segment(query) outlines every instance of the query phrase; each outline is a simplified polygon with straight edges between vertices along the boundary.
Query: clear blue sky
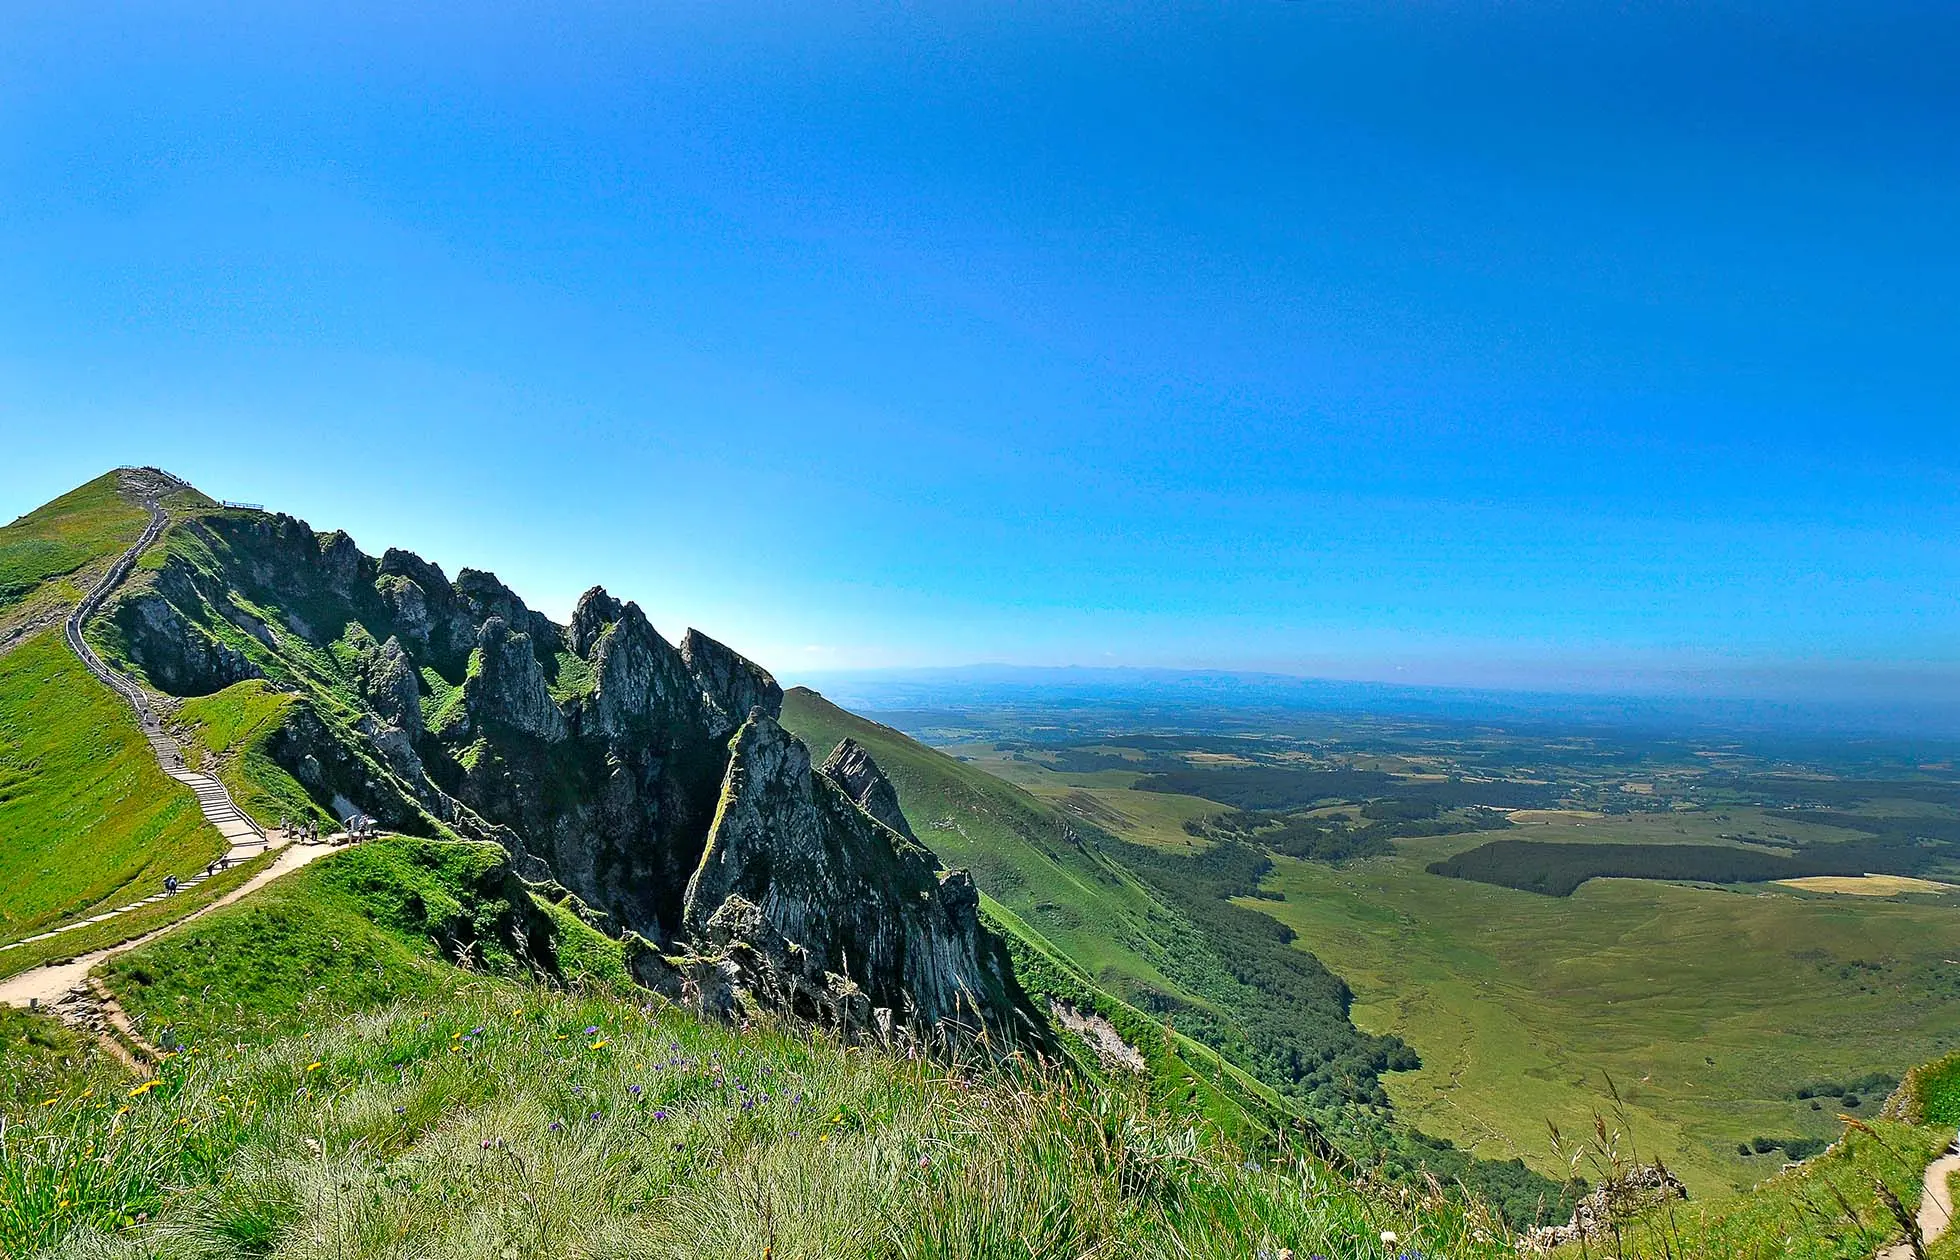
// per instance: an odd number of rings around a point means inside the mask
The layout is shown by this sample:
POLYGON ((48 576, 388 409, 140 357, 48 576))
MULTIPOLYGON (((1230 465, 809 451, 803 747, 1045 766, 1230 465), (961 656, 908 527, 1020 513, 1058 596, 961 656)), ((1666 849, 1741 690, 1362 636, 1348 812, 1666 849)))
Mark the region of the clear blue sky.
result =
POLYGON ((697 623, 793 677, 816 668, 981 661, 1251 667, 1402 680, 1740 688, 1956 687, 1960 641, 1960 5, 1926 4, 1302 3, 919 5, 704 2, 600 6, 172 6, 11 13, 0 65, 0 516, 13 515, 118 462, 159 463, 221 496, 266 502, 382 546, 491 569, 558 615, 593 580, 640 601, 670 634, 697 623))

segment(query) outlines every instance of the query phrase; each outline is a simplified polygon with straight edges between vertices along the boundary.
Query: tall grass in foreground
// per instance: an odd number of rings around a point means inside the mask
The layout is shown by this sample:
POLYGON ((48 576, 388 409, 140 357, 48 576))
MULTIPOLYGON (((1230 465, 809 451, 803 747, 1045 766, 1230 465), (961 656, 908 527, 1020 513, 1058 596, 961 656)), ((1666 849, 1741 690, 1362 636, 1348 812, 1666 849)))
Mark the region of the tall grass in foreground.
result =
MULTIPOLYGON (((1620 1217, 1603 1234, 1559 1248, 1558 1260, 1869 1260, 1878 1249, 1904 1237, 1894 1202, 1909 1213, 1917 1209, 1925 1167, 1954 1138, 1952 1129, 1842 1117, 1848 1127, 1839 1141, 1821 1155, 1785 1169, 1739 1196, 1703 1204, 1669 1200, 1620 1217)), ((1594 1133, 1570 1144, 1553 1128, 1553 1146, 1576 1173, 1597 1184, 1610 1184, 1640 1166, 1643 1156, 1633 1144, 1624 1109, 1616 1109, 1612 1120, 1596 1116, 1594 1133)))
POLYGON ((1142 1095, 1018 1069, 972 1069, 854 1049, 773 1026, 744 1031, 703 1024, 672 1010, 481 981, 430 1007, 398 1006, 267 1044, 194 1045, 164 1064, 155 1082, 113 1082, 101 1069, 58 1067, 10 1049, 0 1067, 16 1079, 0 1137, 0 1250, 11 1256, 598 1257, 1234 1257, 1292 1249, 1301 1260, 1510 1256, 1510 1242, 1494 1219, 1433 1194, 1351 1183, 1308 1161, 1259 1167, 1229 1145, 1149 1108, 1142 1095))

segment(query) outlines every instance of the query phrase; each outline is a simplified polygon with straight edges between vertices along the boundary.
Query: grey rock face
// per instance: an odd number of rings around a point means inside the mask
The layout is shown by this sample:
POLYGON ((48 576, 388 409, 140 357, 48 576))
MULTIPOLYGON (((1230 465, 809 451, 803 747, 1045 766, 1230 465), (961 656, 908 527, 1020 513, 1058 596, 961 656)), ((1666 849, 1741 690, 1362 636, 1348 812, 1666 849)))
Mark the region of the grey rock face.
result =
POLYGON ((262 676, 257 667, 239 651, 185 618, 175 604, 153 590, 118 598, 108 614, 122 631, 131 659, 140 665, 155 686, 176 695, 207 695, 241 680, 262 676))
POLYGON ((697 630, 689 629, 682 641, 680 655, 696 687, 707 702, 710 738, 726 739, 736 731, 755 708, 773 718, 780 717, 783 693, 781 688, 766 670, 697 630))
POLYGON ((421 690, 415 669, 397 637, 391 637, 363 659, 360 680, 364 697, 377 714, 412 738, 422 731, 421 690))
POLYGON ((365 585, 374 579, 374 562, 360 551, 351 537, 343 531, 337 530, 319 539, 319 565, 329 588, 342 596, 349 596, 357 585, 365 585))
POLYGON ((390 547, 384 553, 378 565, 381 574, 401 576, 413 581, 427 591, 448 594, 451 589, 449 581, 440 566, 406 550, 390 547))
POLYGON ((595 585, 584 592, 577 604, 568 628, 567 638, 571 649, 578 656, 587 657, 603 631, 620 618, 623 608, 619 601, 608 594, 603 587, 595 585))
POLYGON ((392 612, 399 633, 409 640, 442 656, 465 654, 474 643, 477 622, 472 621, 440 567, 412 553, 390 548, 381 559, 375 588, 392 612))
POLYGON ((634 734, 697 725, 699 705, 695 690, 677 651, 652 628, 637 604, 626 603, 610 625, 600 633, 590 654, 595 684, 590 731, 614 743, 628 739, 634 734))
MULTIPOLYGON (((942 883, 932 853, 870 817, 827 776, 813 773, 806 748, 765 713, 753 713, 734 741, 720 810, 683 904, 683 926, 692 940, 727 948, 730 919, 756 923, 808 953, 810 966, 862 990, 867 1011, 881 1007, 901 1012, 900 1022, 930 1028, 992 1029, 1018 1038, 1029 1030, 1004 952, 978 925, 971 882, 963 878, 942 883)), ((775 949, 770 938, 749 940, 764 955, 775 949)))
POLYGON ((821 767, 821 772, 873 818, 915 843, 917 839, 901 809, 896 790, 866 750, 852 739, 846 738, 837 745, 821 767))
POLYGON ((502 617, 492 614, 479 631, 478 648, 482 655, 480 669, 464 683, 465 704, 475 722, 501 725, 547 741, 563 740, 567 732, 564 716, 551 697, 529 636, 511 629, 502 617))
POLYGON ((529 609, 520 598, 491 573, 464 567, 459 573, 454 588, 457 597, 471 620, 479 625, 491 617, 501 617, 510 627, 549 649, 555 647, 560 640, 560 629, 546 617, 529 609))
POLYGON ((384 574, 376 580, 377 592, 387 604, 402 635, 425 647, 431 644, 435 623, 430 611, 427 593, 421 585, 410 578, 393 574, 384 574))

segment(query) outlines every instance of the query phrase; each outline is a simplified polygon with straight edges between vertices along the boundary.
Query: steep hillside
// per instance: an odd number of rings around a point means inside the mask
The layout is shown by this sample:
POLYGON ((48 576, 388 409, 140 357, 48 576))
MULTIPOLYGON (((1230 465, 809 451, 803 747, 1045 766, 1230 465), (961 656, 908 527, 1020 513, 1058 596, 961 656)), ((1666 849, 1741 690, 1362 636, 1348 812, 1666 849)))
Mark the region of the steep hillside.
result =
POLYGON ((202 818, 192 792, 164 776, 124 700, 86 671, 55 629, 42 630, 0 657, 0 889, 0 944, 37 932, 52 922, 80 915, 135 886, 154 892, 165 874, 190 871, 226 850, 224 839, 202 818))
POLYGON ((1250 1075, 1348 1159, 1406 1177, 1425 1172, 1471 1185, 1520 1224, 1563 1214, 1571 1194, 1514 1161, 1481 1161, 1390 1121, 1378 1074, 1416 1061, 1398 1039, 1369 1037, 1350 1023, 1347 988, 1263 915, 1231 905, 1229 897, 1255 888, 1264 868, 1243 846, 1221 845, 1192 857, 1175 857, 1123 843, 986 773, 831 704, 815 692, 793 687, 784 698, 784 722, 819 750, 847 739, 869 750, 890 776, 905 810, 943 852, 970 866, 993 899, 1030 989, 1057 984, 1055 996, 1094 1003, 1099 988, 1117 1023, 1140 1012, 1215 1051, 1250 1075))
POLYGON ((221 911, 122 961, 108 978, 145 1037, 180 1047, 146 1079, 132 1079, 61 1030, 18 1013, 0 1020, 0 1249, 10 1255, 397 1256, 979 1257, 1116 1255, 1240 1260, 1261 1253, 1352 1257, 1407 1254, 1489 1260, 1512 1253, 1502 1224, 1447 1200, 1344 1179, 1311 1159, 1262 1164, 1210 1130, 1152 1107, 1132 1089, 975 1062, 960 1067, 853 1048, 764 1019, 741 1031, 566 971, 566 937, 538 929, 500 854, 482 845, 384 841, 330 858, 265 890, 270 899, 221 911))

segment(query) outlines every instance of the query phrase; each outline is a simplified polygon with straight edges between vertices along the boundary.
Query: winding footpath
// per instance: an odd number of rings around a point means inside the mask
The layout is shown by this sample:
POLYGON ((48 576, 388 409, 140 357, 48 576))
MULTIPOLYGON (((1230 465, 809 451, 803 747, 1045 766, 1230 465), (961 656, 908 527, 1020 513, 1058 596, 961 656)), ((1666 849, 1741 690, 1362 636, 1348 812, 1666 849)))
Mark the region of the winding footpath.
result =
POLYGON ((230 860, 240 860, 263 851, 269 843, 267 833, 238 808, 218 778, 186 768, 182 749, 164 728, 147 693, 135 680, 107 666, 86 640, 83 628, 108 596, 123 582, 144 551, 156 541, 168 524, 168 515, 154 498, 144 502, 152 517, 145 531, 66 618, 63 631, 70 647, 92 675, 123 696, 136 713, 160 767, 167 775, 193 789, 204 816, 231 845, 230 860))
POLYGON ((58 1009, 63 999, 87 985, 89 973, 98 965, 119 953, 137 948, 204 915, 239 900, 285 874, 336 851, 332 845, 291 844, 280 851, 271 864, 241 886, 180 919, 138 937, 53 965, 30 969, 0 981, 0 1004, 18 1006, 39 1005, 58 1009))
MULTIPOLYGON (((1960 1135, 1956 1138, 1944 1155, 1930 1164, 1925 1171, 1917 1220, 1918 1229, 1925 1245, 1929 1246, 1948 1230, 1953 1214, 1953 1200, 1949 1180, 1955 1173, 1960 1173, 1960 1135)), ((1914 1250, 1910 1242, 1902 1242, 1879 1251, 1875 1260, 1914 1260, 1914 1250)))
MULTIPOLYGON (((170 521, 154 490, 142 499, 151 519, 143 533, 64 619, 66 642, 91 674, 122 696, 134 710, 162 771, 194 792, 203 816, 230 845, 223 860, 226 865, 255 857, 284 844, 289 837, 269 835, 237 806, 222 783, 214 776, 187 768, 182 748, 166 730, 147 692, 133 679, 107 666, 88 643, 82 630, 104 601, 126 578, 140 557, 161 535, 170 521)), ((75 988, 93 966, 114 953, 131 948, 213 908, 227 903, 327 851, 324 846, 286 853, 244 885, 195 913, 142 937, 74 959, 70 963, 35 969, 0 983, 0 1003, 17 1004, 33 999, 48 1003, 75 988)), ((133 902, 0 947, 1 953, 111 919, 198 886, 210 875, 209 869, 181 878, 175 894, 161 891, 133 902)))

